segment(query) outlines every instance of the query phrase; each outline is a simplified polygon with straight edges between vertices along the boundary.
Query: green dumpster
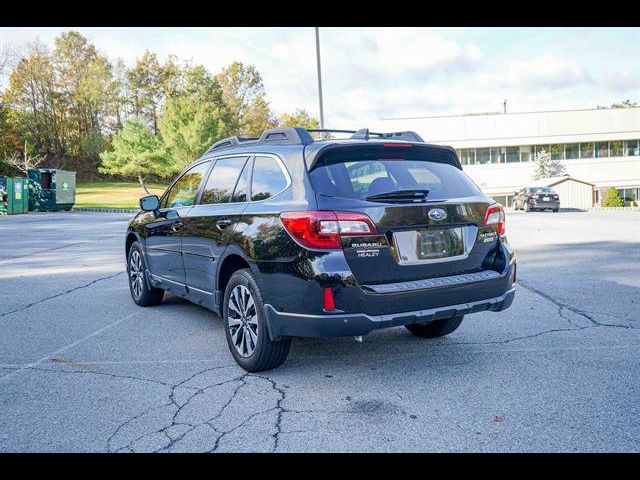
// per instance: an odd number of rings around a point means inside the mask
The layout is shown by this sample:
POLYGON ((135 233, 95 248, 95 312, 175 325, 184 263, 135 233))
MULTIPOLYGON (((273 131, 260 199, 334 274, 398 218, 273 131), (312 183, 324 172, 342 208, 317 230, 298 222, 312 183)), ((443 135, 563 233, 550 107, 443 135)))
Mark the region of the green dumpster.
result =
POLYGON ((6 180, 6 202, 7 214, 19 214, 28 212, 28 187, 26 178, 16 177, 8 177, 6 180))
POLYGON ((52 211, 71 210, 75 203, 76 187, 76 172, 57 169, 40 168, 42 169, 28 169, 28 176, 32 184, 32 195, 29 202, 29 210, 40 211, 52 211))

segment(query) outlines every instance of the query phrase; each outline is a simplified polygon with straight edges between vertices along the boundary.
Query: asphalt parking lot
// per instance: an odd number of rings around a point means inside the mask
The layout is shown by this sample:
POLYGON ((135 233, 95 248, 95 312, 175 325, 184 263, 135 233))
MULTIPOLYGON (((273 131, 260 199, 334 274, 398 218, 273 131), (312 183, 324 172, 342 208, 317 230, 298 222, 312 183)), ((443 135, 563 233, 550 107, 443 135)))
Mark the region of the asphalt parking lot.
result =
POLYGON ((593 211, 589 212, 507 213, 507 235, 518 256, 519 286, 513 306, 505 312, 471 314, 451 336, 433 340, 418 339, 401 327, 372 333, 361 344, 349 339, 295 339, 288 361, 278 370, 249 375, 237 367, 228 351, 220 319, 205 309, 170 296, 161 306, 143 309, 131 301, 124 271, 123 234, 129 215, 79 212, 0 217, 0 451, 219 451, 335 451, 640 451, 640 212, 593 211))

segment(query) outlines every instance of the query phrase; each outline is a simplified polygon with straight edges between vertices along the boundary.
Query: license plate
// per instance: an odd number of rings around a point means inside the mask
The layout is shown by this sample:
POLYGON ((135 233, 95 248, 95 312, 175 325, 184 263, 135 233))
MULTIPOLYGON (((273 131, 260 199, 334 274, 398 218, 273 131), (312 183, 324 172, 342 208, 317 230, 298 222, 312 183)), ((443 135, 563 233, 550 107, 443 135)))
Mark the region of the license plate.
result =
POLYGON ((543 201, 549 201, 550 199, 550 197, 543 197, 543 201))
POLYGON ((465 254, 462 228, 458 227, 456 228, 434 228, 412 231, 395 232, 394 237, 394 241, 398 252, 399 258, 401 264, 407 264, 448 260, 457 257, 463 257, 465 254))

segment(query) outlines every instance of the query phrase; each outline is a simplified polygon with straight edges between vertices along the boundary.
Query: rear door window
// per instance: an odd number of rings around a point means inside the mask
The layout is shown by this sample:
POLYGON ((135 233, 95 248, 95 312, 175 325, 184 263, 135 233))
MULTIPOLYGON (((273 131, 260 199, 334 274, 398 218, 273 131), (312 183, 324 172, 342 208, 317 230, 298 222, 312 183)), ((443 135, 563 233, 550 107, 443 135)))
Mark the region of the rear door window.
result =
MULTIPOLYGON (((200 204, 212 204, 227 203, 231 202, 234 190, 245 165, 247 161, 247 157, 233 157, 218 159, 212 169, 204 189, 200 204)), ((245 201, 243 200, 233 200, 234 201, 245 201)))
POLYGON ((310 173, 311 180, 317 193, 324 195, 364 199, 369 196, 401 190, 429 190, 428 199, 443 199, 464 197, 477 195, 480 191, 476 185, 460 170, 452 165, 421 160, 385 159, 354 161, 350 160, 342 162, 334 162, 314 168, 310 173))

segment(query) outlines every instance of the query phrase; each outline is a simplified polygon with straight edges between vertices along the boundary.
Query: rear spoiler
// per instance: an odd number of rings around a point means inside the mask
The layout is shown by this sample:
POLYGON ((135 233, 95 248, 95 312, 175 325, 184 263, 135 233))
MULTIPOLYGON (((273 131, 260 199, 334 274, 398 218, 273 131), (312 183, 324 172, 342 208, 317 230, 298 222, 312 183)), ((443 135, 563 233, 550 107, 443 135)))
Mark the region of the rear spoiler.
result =
POLYGON ((316 167, 321 159, 325 159, 329 162, 336 161, 341 161, 337 154, 341 156, 345 154, 370 156, 372 158, 383 158, 379 156, 388 154, 390 159, 401 157, 407 160, 425 160, 448 164, 462 170, 462 166, 454 148, 447 146, 409 142, 393 142, 387 143, 380 141, 370 142, 372 141, 358 142, 346 141, 325 144, 315 149, 313 144, 306 146, 304 152, 305 162, 309 171, 316 167))

